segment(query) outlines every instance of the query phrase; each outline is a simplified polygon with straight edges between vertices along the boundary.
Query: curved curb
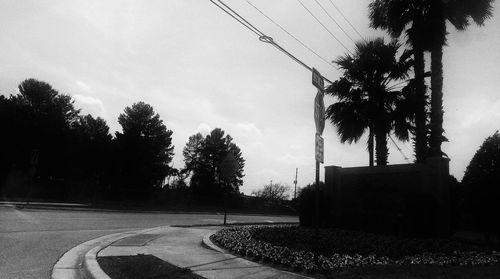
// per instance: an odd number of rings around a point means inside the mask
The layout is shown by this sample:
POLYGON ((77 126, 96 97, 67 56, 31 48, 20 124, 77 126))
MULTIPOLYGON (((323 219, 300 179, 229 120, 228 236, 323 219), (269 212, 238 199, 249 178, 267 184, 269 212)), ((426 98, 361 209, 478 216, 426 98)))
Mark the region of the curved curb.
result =
MULTIPOLYGON (((202 245, 208 247, 206 248, 211 249, 221 253, 235 256, 242 259, 246 261, 252 262, 257 265, 260 265, 269 267, 275 269, 274 267, 271 267, 267 265, 263 265, 259 263, 243 258, 242 258, 238 255, 230 253, 231 252, 226 251, 213 243, 210 239, 211 236, 217 232, 212 232, 214 233, 209 233, 204 236, 202 241, 202 245)), ((290 275, 290 277, 299 278, 310 279, 314 277, 309 277, 301 274, 292 272, 285 270, 281 270, 279 271, 287 275, 290 275)))
MULTIPOLYGON (((102 250, 116 242, 124 238, 139 234, 143 234, 155 230, 167 228, 173 226, 161 226, 140 230, 116 233, 96 238, 85 242, 71 249, 64 253, 54 266, 52 270, 51 277, 53 279, 111 279, 100 267, 97 261, 98 253, 102 250)), ((223 254, 232 255, 231 253, 215 245, 209 238, 219 230, 216 231, 206 234, 203 238, 201 245, 207 248, 223 254)), ((281 271, 283 272, 298 275, 285 271, 281 271)), ((311 278, 302 276, 301 278, 311 278)), ((223 229, 222 227, 218 230, 223 229)))
POLYGON ((118 237, 121 237, 125 234, 121 233, 115 233, 90 240, 72 248, 64 253, 59 259, 52 269, 51 278, 56 279, 81 278, 85 273, 84 264, 85 258, 85 254, 94 247, 100 243, 104 242, 107 240, 114 239, 118 237))
POLYGON ((86 253, 83 265, 84 265, 84 270, 88 276, 89 278, 102 279, 111 279, 100 267, 97 261, 97 253, 107 246, 112 243, 113 242, 109 243, 109 244, 95 247, 86 253))
POLYGON ((102 270, 97 262, 97 255, 99 252, 113 243, 124 238, 134 235, 148 232, 154 230, 164 228, 169 226, 161 226, 147 229, 112 234, 93 239, 76 246, 64 253, 54 266, 52 270, 51 277, 53 279, 79 279, 83 278, 94 279, 110 279, 110 277, 102 270))
POLYGON ((207 234, 203 237, 202 244, 203 245, 209 249, 211 249, 218 252, 223 253, 228 253, 213 243, 210 239, 211 236, 217 232, 212 232, 207 234))

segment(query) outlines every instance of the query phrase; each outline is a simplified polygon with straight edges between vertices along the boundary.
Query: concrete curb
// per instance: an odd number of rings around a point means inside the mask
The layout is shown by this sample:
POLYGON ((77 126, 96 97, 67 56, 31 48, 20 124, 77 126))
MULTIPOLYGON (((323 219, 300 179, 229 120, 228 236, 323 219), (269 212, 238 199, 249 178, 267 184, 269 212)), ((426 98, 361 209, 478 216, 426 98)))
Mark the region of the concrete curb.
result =
POLYGON ((116 237, 120 237, 124 234, 122 233, 113 234, 104 236, 94 239, 90 240, 79 245, 71 249, 64 253, 54 266, 52 270, 51 279, 80 278, 86 273, 84 268, 85 254, 99 243, 112 239, 116 237))
POLYGON ((105 247, 99 246, 94 248, 87 252, 85 256, 84 264, 84 268, 85 272, 90 276, 87 277, 91 278, 100 279, 111 279, 100 267, 97 261, 97 253, 107 246, 108 245, 104 246, 105 247))
POLYGON ((83 243, 71 249, 64 253, 54 266, 52 270, 51 277, 53 279, 79 279, 83 278, 96 279, 111 279, 102 270, 97 262, 97 253, 117 241, 130 236, 147 232, 158 229, 165 228, 165 226, 161 226, 142 230, 132 231, 112 234, 93 239, 83 243))
MULTIPOLYGON (((239 257, 241 256, 236 255, 224 250, 218 246, 213 243, 210 239, 211 236, 216 233, 210 233, 204 236, 202 241, 202 245, 216 251, 224 254, 228 254, 236 256, 244 260, 249 261, 251 260, 246 259, 239 257)), ((312 277, 304 276, 304 275, 287 271, 285 270, 280 270, 280 272, 282 272, 286 274, 290 274, 290 277, 310 278, 314 278, 312 277)), ((258 263, 251 261, 256 264, 260 265, 262 264, 258 263)))
POLYGON ((202 244, 205 247, 221 253, 226 253, 225 251, 213 243, 210 239, 210 238, 214 233, 208 233, 203 237, 202 244))
MULTIPOLYGON (((89 279, 111 279, 100 267, 97 261, 98 253, 102 250, 116 242, 124 238, 139 234, 147 233, 152 231, 175 226, 160 226, 141 230, 118 233, 103 236, 83 243, 71 249, 64 253, 52 269, 51 278, 54 279, 80 279, 84 278, 89 279)), ((210 236, 215 233, 209 233, 203 237, 201 244, 209 249, 211 249, 224 254, 232 254, 215 245, 210 239, 210 236)), ((252 225, 258 224, 265 225, 274 225, 267 223, 252 223, 252 225)), ((220 230, 227 227, 228 226, 221 226, 220 230)), ((306 279, 311 277, 302 277, 306 279)), ((241 225, 245 224, 237 224, 241 225)))

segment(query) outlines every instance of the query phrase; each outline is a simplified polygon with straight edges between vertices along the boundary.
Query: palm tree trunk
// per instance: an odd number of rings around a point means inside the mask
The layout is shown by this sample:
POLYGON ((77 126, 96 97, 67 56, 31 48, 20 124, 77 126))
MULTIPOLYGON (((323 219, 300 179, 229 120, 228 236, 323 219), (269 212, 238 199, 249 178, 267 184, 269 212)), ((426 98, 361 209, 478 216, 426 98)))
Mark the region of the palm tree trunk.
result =
POLYGON ((374 137, 373 126, 374 125, 370 124, 369 129, 368 145, 369 157, 369 166, 374 166, 374 137))
POLYGON ((426 90, 424 78, 424 52, 419 42, 415 42, 414 47, 414 56, 415 62, 414 66, 415 78, 416 102, 415 125, 415 154, 417 163, 424 163, 427 156, 428 149, 427 134, 427 129, 426 125, 427 120, 426 97, 426 90))
POLYGON ((440 157, 444 154, 441 149, 441 143, 446 140, 443 134, 444 133, 443 124, 443 94, 442 89, 443 85, 442 56, 443 55, 442 46, 433 48, 431 55, 431 63, 432 75, 431 80, 432 84, 431 87, 432 91, 431 100, 430 134, 429 142, 430 148, 430 156, 435 157, 440 157))
POLYGON ((446 25, 443 5, 441 1, 436 1, 433 7, 433 18, 436 35, 434 37, 431 53, 431 69, 432 73, 431 78, 431 106, 430 123, 429 152, 431 157, 440 157, 444 154, 441 149, 441 143, 447 139, 443 136, 444 131, 443 126, 443 94, 442 90, 443 86, 443 67, 442 63, 443 51, 443 47, 445 43, 446 33, 446 25))
POLYGON ((375 125, 375 129, 376 151, 376 156, 377 166, 383 166, 387 165, 388 154, 387 141, 387 129, 386 129, 384 124, 382 122, 381 124, 375 125))
POLYGON ((409 38, 413 48, 414 64, 413 68, 415 76, 414 76, 416 100, 415 117, 415 141, 414 150, 417 163, 424 163, 428 153, 428 141, 427 137, 428 133, 427 120, 427 98, 425 81, 424 79, 425 71, 424 48, 423 43, 426 38, 423 24, 424 18, 423 13, 424 13, 422 5, 417 5, 413 11, 413 18, 411 31, 409 34, 409 38))

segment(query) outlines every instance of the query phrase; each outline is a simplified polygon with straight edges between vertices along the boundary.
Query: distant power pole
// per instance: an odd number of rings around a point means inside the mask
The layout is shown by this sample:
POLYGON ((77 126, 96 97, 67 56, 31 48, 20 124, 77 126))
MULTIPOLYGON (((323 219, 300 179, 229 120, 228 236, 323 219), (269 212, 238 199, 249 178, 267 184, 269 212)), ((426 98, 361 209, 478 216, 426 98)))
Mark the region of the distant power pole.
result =
POLYGON ((297 190, 297 180, 298 168, 296 168, 296 172, 295 179, 293 183, 295 184, 294 199, 296 198, 297 190))

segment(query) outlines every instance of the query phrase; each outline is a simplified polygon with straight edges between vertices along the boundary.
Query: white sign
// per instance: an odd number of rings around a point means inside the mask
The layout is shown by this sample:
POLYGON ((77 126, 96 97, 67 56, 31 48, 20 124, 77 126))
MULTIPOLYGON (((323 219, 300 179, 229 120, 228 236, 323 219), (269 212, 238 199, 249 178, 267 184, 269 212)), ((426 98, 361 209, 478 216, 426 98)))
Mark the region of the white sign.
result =
POLYGON ((313 68, 312 73, 312 84, 317 88, 322 91, 323 91, 324 87, 324 81, 322 75, 317 70, 313 68))

